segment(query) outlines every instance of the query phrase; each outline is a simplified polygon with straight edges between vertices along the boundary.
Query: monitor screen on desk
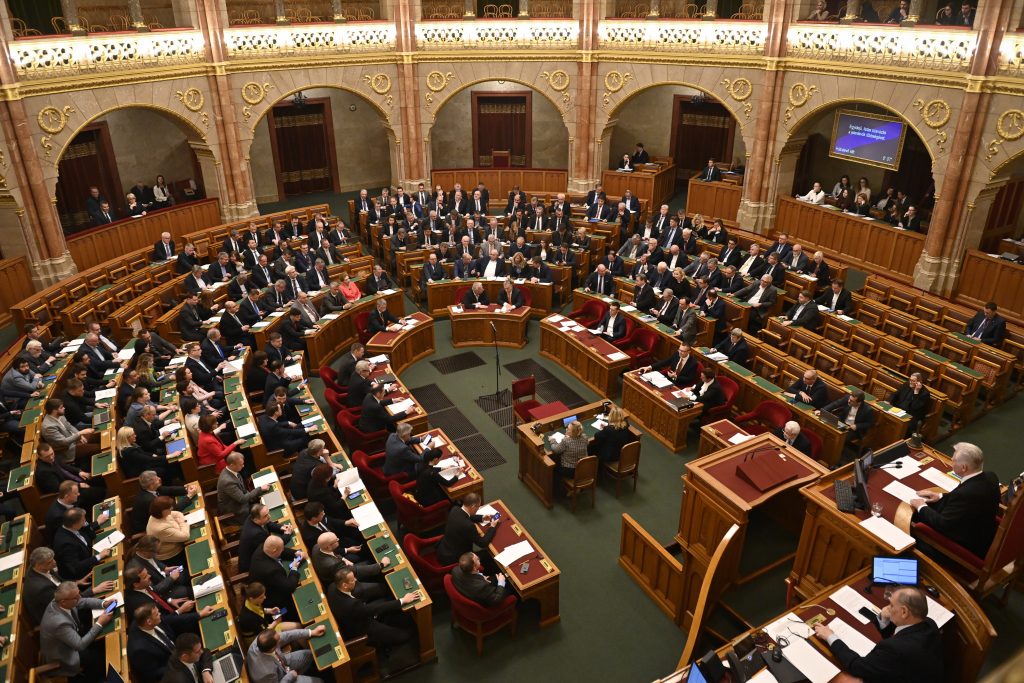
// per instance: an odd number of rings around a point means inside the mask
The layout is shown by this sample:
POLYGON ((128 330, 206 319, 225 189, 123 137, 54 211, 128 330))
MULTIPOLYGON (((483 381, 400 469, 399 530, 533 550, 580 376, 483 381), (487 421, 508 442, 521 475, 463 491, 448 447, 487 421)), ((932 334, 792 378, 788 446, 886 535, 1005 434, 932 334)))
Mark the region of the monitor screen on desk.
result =
POLYGON ((691 665, 687 679, 687 683, 707 683, 707 679, 703 674, 698 665, 698 661, 695 660, 691 665))
MULTIPOLYGON (((864 456, 856 459, 854 463, 854 493, 856 505, 859 509, 867 511, 872 507, 869 499, 867 482, 868 478, 868 468, 870 465, 870 459, 866 464, 864 456)), ((870 457, 870 450, 868 454, 870 457)))
POLYGON ((576 421, 577 421, 578 417, 574 415, 574 416, 567 417, 563 419, 563 426, 567 428, 570 423, 576 421))
POLYGON ((878 584, 895 584, 909 586, 914 586, 918 584, 918 560, 911 558, 877 557, 873 557, 872 582, 878 584))

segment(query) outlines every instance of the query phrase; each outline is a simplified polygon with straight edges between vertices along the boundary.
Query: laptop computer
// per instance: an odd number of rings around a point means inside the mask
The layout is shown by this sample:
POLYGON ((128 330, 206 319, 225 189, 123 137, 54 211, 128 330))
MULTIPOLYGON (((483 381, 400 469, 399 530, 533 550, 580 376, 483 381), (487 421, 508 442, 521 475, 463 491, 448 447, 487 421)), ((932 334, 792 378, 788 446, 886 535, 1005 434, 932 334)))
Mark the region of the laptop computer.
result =
POLYGON ((213 676, 215 683, 230 683, 240 679, 240 672, 237 663, 233 654, 229 653, 219 657, 213 661, 213 676))
POLYGON ((820 411, 819 417, 821 421, 837 429, 846 429, 847 427, 846 423, 840 420, 838 416, 828 411, 820 411))
POLYGON ((570 416, 563 419, 563 426, 567 428, 570 423, 576 421, 577 421, 577 416, 573 415, 575 416, 570 416))

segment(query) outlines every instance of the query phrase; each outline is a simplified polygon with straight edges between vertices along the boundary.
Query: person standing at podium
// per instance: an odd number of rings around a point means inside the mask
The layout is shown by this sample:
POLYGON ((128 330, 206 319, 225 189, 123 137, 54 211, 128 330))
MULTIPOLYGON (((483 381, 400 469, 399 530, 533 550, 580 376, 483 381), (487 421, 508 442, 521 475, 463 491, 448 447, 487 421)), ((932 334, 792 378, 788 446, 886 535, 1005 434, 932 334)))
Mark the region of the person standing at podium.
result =
POLYGON ((867 683, 931 683, 944 679, 942 637, 934 621, 928 617, 928 607, 925 595, 918 588, 902 587, 893 592, 887 606, 882 609, 876 624, 884 637, 868 654, 861 656, 840 639, 832 630, 822 624, 814 626, 814 635, 826 642, 832 654, 848 674, 858 677, 867 683))

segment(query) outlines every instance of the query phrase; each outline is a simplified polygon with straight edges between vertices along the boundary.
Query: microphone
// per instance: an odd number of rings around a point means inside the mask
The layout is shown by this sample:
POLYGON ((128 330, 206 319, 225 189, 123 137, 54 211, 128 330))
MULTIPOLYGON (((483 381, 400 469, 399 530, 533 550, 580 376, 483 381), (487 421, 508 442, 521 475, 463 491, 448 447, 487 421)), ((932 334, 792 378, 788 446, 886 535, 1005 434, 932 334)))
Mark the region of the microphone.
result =
POLYGON ((777 447, 773 446, 759 448, 745 455, 743 461, 754 460, 759 454, 768 452, 773 451, 778 452, 777 447))
POLYGON ((496 326, 494 322, 490 320, 489 324, 493 332, 494 331, 496 334, 496 326))

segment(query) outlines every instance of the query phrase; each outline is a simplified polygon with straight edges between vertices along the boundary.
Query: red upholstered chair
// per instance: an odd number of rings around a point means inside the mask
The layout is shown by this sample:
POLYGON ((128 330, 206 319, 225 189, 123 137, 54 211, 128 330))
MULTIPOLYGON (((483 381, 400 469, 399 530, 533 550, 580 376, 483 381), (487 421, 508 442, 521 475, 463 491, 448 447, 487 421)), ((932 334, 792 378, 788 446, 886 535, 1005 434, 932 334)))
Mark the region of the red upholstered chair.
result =
POLYGON ((454 293, 452 303, 454 305, 459 305, 462 301, 464 297, 470 290, 471 286, 469 285, 464 285, 457 288, 454 293))
POLYGON ((640 329, 631 317, 625 317, 625 335, 618 340, 611 343, 621 349, 630 344, 636 331, 640 329))
POLYGON ((590 300, 585 302, 581 308, 571 313, 567 316, 586 328, 592 328, 598 324, 607 311, 608 307, 604 302, 596 300, 590 300))
POLYGON ((451 603, 453 627, 458 627, 475 636, 478 655, 482 653, 484 637, 498 631, 507 625, 511 625, 511 633, 515 635, 517 624, 517 598, 511 594, 501 603, 494 607, 485 607, 461 594, 453 585, 451 574, 446 574, 443 579, 445 591, 451 603))
POLYGON ((331 408, 331 413, 336 416, 339 413, 348 409, 344 402, 344 397, 339 395, 338 393, 330 388, 324 388, 324 396, 331 408))
POLYGON ((720 374, 716 376, 716 380, 720 386, 726 398, 725 403, 709 410, 703 421, 706 423, 712 422, 729 417, 735 399, 738 394, 739 388, 737 384, 734 380, 727 376, 720 374))
POLYGON ((645 327, 638 326, 630 337, 629 343, 618 347, 631 358, 631 369, 636 369, 651 364, 659 338, 656 332, 645 327))
POLYGON ((924 523, 913 523, 913 531, 947 559, 942 566, 960 577, 970 593, 979 602, 999 588, 1004 588, 1000 600, 1005 607, 1012 586, 1018 582, 1023 570, 1021 559, 1024 555, 1024 494, 1018 492, 998 521, 996 533, 986 556, 982 558, 956 543, 924 523))
POLYGON ((801 432, 807 439, 810 445, 810 451, 811 449, 810 457, 815 460, 818 460, 823 447, 823 443, 821 437, 816 433, 806 429, 802 429, 801 432))
POLYGON ((781 428, 792 418, 792 413, 789 408, 774 401, 762 401, 751 411, 738 416, 733 419, 734 424, 743 426, 746 431, 753 434, 759 434, 781 428))
POLYGON ((373 335, 369 332, 368 322, 370 314, 368 310, 357 314, 354 319, 354 326, 358 335, 360 343, 366 344, 373 335))
POLYGON ((521 295, 523 300, 523 305, 526 307, 532 307, 532 293, 530 289, 523 287, 519 287, 514 285, 514 289, 518 291, 521 295))
POLYGON ((411 533, 406 533, 402 540, 402 545, 409 560, 428 593, 433 594, 442 592, 444 587, 444 578, 457 564, 445 565, 440 564, 436 556, 436 546, 444 536, 440 535, 428 538, 423 538, 411 533))
POLYGON ((513 382, 512 389, 513 408, 518 421, 527 422, 531 420, 530 411, 531 410, 542 405, 536 398, 536 383, 535 376, 531 376, 513 382), (520 401, 519 399, 527 397, 529 395, 530 400, 520 401))
POLYGON ((385 453, 381 452, 370 455, 360 450, 354 450, 351 454, 351 459, 359 471, 361 477, 375 499, 379 500, 378 496, 387 496, 389 492, 389 483, 393 481, 404 483, 408 478, 405 473, 394 475, 384 475, 383 468, 385 453))
POLYGON ((347 394, 347 387, 342 387, 338 382, 338 376, 336 371, 328 365, 319 366, 318 375, 324 383, 326 387, 340 394, 347 394))
POLYGON ((446 523, 448 513, 451 507, 451 502, 446 499, 427 507, 422 506, 415 500, 413 493, 417 482, 400 483, 392 478, 388 483, 388 491, 396 506, 399 526, 407 532, 421 534, 438 529, 446 523))
POLYGON ((363 432, 358 426, 358 413, 345 409, 336 414, 336 421, 341 430, 346 443, 350 448, 359 447, 374 452, 382 449, 388 434, 388 430, 380 430, 370 433, 363 432))

